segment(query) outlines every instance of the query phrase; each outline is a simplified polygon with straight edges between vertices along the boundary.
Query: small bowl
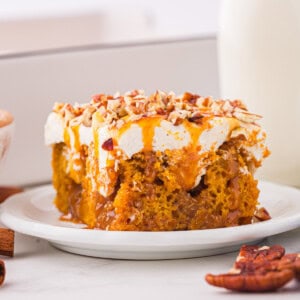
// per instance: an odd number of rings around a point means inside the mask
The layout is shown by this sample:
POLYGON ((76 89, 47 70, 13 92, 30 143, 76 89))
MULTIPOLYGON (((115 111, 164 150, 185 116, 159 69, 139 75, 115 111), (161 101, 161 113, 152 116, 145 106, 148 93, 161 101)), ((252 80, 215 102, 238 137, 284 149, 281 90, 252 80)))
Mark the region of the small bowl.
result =
POLYGON ((0 109, 0 166, 6 154, 12 139, 14 120, 12 115, 8 112, 0 109))

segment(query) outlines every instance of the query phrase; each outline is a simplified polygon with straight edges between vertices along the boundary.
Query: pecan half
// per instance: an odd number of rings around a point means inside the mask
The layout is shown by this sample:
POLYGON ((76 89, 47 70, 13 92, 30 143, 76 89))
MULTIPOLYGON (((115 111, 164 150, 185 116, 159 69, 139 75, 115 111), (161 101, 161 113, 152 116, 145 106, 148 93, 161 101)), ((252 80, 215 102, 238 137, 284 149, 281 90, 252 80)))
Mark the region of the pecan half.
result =
POLYGON ((5 272, 6 274, 5 269, 5 265, 3 261, 1 259, 0 262, 0 285, 2 285, 4 281, 5 277, 5 272))
POLYGON ((241 269, 245 266, 250 265, 248 264, 252 263, 256 265, 261 265, 259 264, 282 258, 283 257, 285 253, 285 249, 280 245, 266 246, 258 247, 260 246, 243 245, 240 250, 239 254, 236 260, 235 265, 236 268, 241 269))
POLYGON ((282 287, 292 279, 293 279, 294 275, 292 270, 287 269, 280 271, 268 272, 264 274, 225 274, 217 275, 207 274, 205 278, 208 283, 215 286, 219 287, 223 287, 227 289, 236 291, 245 292, 267 292, 276 290, 282 287))
POLYGON ((294 278, 300 279, 300 254, 289 254, 285 255, 285 249, 279 245, 275 245, 271 247, 266 246, 262 247, 256 246, 250 246, 244 245, 241 248, 234 266, 229 273, 217 275, 207 274, 205 278, 209 284, 219 287, 223 287, 230 290, 245 292, 267 292, 274 291, 282 287, 294 278))
POLYGON ((291 253, 293 254, 288 254, 284 256, 281 260, 281 263, 282 267, 289 268, 293 269, 293 270, 295 274, 295 278, 300 281, 300 254, 298 253, 291 253))

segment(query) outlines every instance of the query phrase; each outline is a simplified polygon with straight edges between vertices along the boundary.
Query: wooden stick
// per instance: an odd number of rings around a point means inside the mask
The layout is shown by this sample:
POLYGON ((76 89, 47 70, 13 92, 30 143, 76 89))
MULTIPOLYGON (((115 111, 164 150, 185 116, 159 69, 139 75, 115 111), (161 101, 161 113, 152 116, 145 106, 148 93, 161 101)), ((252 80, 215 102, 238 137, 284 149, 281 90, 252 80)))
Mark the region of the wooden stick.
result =
POLYGON ((0 228, 0 255, 6 256, 13 257, 14 253, 14 231, 9 229, 4 228, 0 228))
POLYGON ((3 261, 1 259, 0 262, 0 287, 3 283, 5 278, 5 265, 3 261))
POLYGON ((23 191, 23 189, 19 187, 15 187, 11 186, 3 187, 0 186, 0 203, 4 202, 8 197, 12 195, 23 191))

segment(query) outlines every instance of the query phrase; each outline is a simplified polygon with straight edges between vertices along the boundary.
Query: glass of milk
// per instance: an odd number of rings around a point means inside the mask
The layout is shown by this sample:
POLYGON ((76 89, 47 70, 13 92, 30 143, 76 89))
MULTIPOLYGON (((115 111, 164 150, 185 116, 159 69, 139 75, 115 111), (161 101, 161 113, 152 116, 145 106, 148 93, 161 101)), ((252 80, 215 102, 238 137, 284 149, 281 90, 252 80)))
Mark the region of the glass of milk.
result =
POLYGON ((221 91, 222 97, 243 99, 249 110, 263 116, 261 123, 267 134, 268 145, 272 153, 265 161, 258 174, 260 178, 276 182, 300 187, 300 0, 223 0, 221 9, 218 45, 221 91))

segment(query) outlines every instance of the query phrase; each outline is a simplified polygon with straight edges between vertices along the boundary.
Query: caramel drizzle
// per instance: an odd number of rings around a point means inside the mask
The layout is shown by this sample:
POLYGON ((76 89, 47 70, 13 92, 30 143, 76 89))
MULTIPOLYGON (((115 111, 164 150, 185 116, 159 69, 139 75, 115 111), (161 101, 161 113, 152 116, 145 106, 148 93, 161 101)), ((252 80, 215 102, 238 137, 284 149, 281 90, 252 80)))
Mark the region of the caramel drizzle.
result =
POLYGON ((68 147, 70 148, 71 147, 70 136, 69 131, 69 127, 66 126, 64 129, 64 142, 67 146, 68 147))
MULTIPOLYGON (((153 151, 153 145, 155 134, 155 128, 159 127, 161 122, 166 117, 162 116, 151 116, 153 117, 142 118, 136 121, 126 122, 120 129, 112 129, 112 137, 114 145, 114 149, 110 151, 110 155, 106 163, 107 175, 109 179, 110 183, 105 180, 105 183, 110 191, 116 180, 117 172, 115 169, 115 164, 116 160, 121 158, 122 154, 117 144, 118 139, 134 124, 138 125, 142 131, 143 148, 142 151, 147 152, 153 151)), ((198 154, 202 147, 199 143, 199 139, 203 131, 208 129, 212 126, 209 121, 210 121, 211 117, 205 117, 201 123, 201 125, 190 122, 187 120, 183 120, 182 123, 185 129, 189 134, 191 140, 187 146, 182 151, 182 160, 189 160, 193 162, 188 168, 182 168, 181 173, 192 186, 192 181, 200 174, 202 166, 198 163, 201 159, 206 157, 209 153, 198 154)), ((100 139, 98 130, 99 126, 93 127, 94 145, 94 154, 99 163, 101 152, 99 148, 104 141, 98 139, 100 139)), ((79 126, 74 126, 72 130, 74 134, 74 146, 76 149, 80 149, 79 131, 79 126)), ((65 130, 65 142, 70 145, 70 137, 67 130, 65 130)), ((101 174, 97 174, 97 181, 98 183, 102 181, 98 176, 101 174)), ((236 126, 230 126, 230 132, 236 126)), ((101 120, 96 119, 101 124, 101 120)))
POLYGON ((80 151, 80 146, 81 148, 80 142, 79 125, 77 125, 72 127, 71 127, 73 134, 74 141, 72 142, 74 142, 73 146, 76 151, 80 151))
POLYGON ((142 130, 142 137, 144 146, 143 151, 145 152, 149 152, 153 150, 153 141, 155 133, 155 128, 159 125, 162 120, 162 117, 152 117, 149 121, 149 118, 146 118, 139 120, 138 124, 141 128, 142 130))

